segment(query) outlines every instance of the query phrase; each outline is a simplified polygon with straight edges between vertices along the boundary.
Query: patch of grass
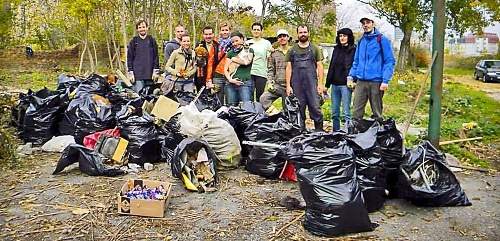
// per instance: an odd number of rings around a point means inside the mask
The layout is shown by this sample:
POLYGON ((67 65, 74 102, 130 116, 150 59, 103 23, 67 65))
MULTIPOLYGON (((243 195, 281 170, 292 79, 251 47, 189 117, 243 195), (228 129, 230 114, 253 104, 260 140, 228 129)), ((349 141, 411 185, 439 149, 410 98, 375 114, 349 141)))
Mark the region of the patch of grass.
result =
POLYGON ((6 95, 2 94, 0 97, 0 107, 3 114, 0 117, 0 167, 4 168, 5 167, 10 168, 18 162, 17 149, 17 145, 18 141, 16 137, 14 129, 8 127, 10 122, 11 112, 11 108, 14 104, 10 95, 6 95))
MULTIPOLYGON (((469 87, 458 82, 451 81, 443 85, 442 105, 440 129, 440 140, 443 141, 482 136, 483 138, 482 143, 487 144, 497 142, 500 135, 500 108, 498 108, 498 102, 487 96, 484 92, 474 90, 469 87), (465 130, 462 123, 476 122, 477 126, 470 130, 465 130)), ((424 74, 406 73, 396 73, 384 98, 384 113, 385 117, 391 117, 395 119, 397 123, 402 124, 409 118, 409 114, 414 104, 419 89, 424 77, 424 74)), ((423 92, 412 119, 411 124, 418 127, 428 128, 430 93, 430 80, 428 80, 427 85, 423 92)), ((459 144, 443 145, 442 150, 450 153, 461 159, 465 160, 471 164, 488 167, 488 163, 485 162, 472 153, 468 148, 459 144)), ((407 143, 404 143, 409 146, 417 144, 426 137, 424 136, 420 137, 408 136, 407 143)), ((371 110, 366 109, 369 114, 371 110)))
POLYGON ((58 79, 58 74, 54 72, 50 73, 42 72, 30 72, 32 71, 24 72, 9 72, 2 70, 0 73, 0 77, 3 81, 1 83, 11 87, 23 89, 29 89, 36 90, 43 89, 44 86, 51 89, 55 89, 57 85, 58 79))
POLYGON ((449 68, 445 68, 443 71, 444 74, 449 75, 470 75, 472 79, 472 77, 474 72, 474 69, 467 69, 449 68))

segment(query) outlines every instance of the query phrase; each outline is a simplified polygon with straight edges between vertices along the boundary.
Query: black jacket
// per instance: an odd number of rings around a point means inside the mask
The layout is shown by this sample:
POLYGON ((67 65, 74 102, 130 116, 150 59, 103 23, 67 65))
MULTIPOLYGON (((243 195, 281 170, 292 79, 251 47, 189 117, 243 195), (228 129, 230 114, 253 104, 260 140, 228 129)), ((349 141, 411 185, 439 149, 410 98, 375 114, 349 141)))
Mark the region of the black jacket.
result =
POLYGON ((325 85, 328 89, 331 85, 347 85, 347 76, 352 66, 356 49, 356 45, 349 45, 343 48, 346 49, 340 49, 343 47, 338 44, 334 47, 326 79, 325 85), (340 57, 344 55, 344 60, 339 63, 338 58, 342 58, 340 57), (345 51, 345 54, 343 55, 339 52, 345 51))

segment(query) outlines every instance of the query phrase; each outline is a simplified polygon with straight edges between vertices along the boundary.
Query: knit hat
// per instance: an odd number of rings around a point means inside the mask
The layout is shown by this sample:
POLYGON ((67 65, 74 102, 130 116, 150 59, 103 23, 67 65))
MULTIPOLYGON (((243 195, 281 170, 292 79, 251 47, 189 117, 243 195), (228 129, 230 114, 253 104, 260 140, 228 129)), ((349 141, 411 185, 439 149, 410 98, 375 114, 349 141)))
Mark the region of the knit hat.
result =
POLYGON ((348 37, 348 45, 353 45, 354 43, 354 36, 352 30, 348 28, 343 28, 337 31, 336 43, 338 44, 342 44, 340 42, 339 35, 342 34, 349 36, 348 37))

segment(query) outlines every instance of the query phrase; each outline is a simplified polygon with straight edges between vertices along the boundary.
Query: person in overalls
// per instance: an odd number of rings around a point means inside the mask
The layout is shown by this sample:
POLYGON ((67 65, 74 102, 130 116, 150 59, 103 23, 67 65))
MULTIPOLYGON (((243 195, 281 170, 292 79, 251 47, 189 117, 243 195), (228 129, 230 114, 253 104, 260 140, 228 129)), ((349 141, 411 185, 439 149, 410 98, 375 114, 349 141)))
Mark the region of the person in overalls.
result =
POLYGON ((292 47, 287 53, 285 58, 287 62, 285 75, 286 85, 286 91, 289 96, 292 92, 298 97, 301 115, 305 121, 305 110, 307 106, 311 118, 314 122, 315 131, 323 131, 323 116, 320 105, 319 96, 324 91, 323 82, 324 71, 322 61, 323 57, 322 52, 319 47, 308 40, 309 36, 308 27, 305 25, 298 25, 297 31, 299 42, 292 47))

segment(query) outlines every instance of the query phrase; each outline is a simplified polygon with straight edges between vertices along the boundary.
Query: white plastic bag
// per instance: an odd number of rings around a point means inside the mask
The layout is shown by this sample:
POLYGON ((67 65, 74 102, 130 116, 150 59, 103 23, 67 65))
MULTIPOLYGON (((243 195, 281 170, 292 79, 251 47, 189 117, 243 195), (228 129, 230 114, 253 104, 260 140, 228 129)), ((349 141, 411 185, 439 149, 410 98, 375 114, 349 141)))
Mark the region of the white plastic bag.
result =
POLYGON ((71 144, 75 144, 75 140, 73 136, 69 135, 62 135, 64 136, 51 137, 53 138, 48 141, 41 147, 42 151, 47 152, 63 152, 63 151, 67 146, 71 144))
POLYGON ((179 118, 180 130, 181 133, 188 136, 206 141, 214 151, 222 162, 221 166, 236 166, 239 164, 241 149, 239 140, 234 130, 230 124, 224 120, 217 117, 217 114, 213 111, 206 109, 201 112, 199 112, 195 105, 189 105, 178 108, 181 114, 179 118))

